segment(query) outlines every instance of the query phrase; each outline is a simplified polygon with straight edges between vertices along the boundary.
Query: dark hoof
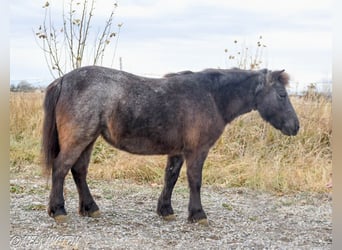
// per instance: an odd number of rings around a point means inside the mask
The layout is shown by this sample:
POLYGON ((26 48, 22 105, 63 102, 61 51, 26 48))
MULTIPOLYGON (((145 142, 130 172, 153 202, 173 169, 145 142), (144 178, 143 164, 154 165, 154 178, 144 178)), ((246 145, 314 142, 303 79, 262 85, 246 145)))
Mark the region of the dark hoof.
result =
POLYGON ((58 206, 57 208, 53 208, 49 206, 48 209, 48 213, 50 217, 54 218, 56 222, 60 220, 62 220, 60 221, 66 220, 67 214, 65 209, 64 206, 58 206))
POLYGON ((170 204, 162 205, 162 204, 159 200, 157 207, 157 214, 163 218, 164 220, 168 221, 175 220, 176 217, 175 217, 173 209, 171 205, 170 204))
POLYGON ((200 209, 189 213, 188 221, 192 223, 199 223, 197 224, 208 226, 209 224, 207 217, 205 213, 202 209, 200 209))
POLYGON ((95 218, 100 217, 100 212, 98 207, 96 203, 94 202, 87 205, 81 205, 79 208, 79 214, 82 216, 86 216, 95 218))

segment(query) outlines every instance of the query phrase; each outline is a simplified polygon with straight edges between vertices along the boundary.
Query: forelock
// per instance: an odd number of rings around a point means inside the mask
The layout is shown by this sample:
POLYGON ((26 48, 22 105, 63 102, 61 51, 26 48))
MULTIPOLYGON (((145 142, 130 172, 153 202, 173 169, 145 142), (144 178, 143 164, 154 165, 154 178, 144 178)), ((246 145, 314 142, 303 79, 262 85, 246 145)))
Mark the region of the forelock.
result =
POLYGON ((288 73, 284 72, 282 72, 279 76, 279 81, 286 86, 289 85, 290 77, 290 75, 288 73))

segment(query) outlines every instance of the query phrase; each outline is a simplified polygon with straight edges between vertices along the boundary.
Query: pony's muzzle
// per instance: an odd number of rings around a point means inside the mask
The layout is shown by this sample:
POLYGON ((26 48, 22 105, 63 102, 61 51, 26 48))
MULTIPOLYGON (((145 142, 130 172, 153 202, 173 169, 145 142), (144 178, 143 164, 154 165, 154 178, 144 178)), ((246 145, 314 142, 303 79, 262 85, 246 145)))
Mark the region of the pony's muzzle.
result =
POLYGON ((281 129, 281 132, 286 135, 290 136, 294 136, 297 135, 298 132, 300 127, 298 119, 291 119, 293 120, 288 120, 281 129))

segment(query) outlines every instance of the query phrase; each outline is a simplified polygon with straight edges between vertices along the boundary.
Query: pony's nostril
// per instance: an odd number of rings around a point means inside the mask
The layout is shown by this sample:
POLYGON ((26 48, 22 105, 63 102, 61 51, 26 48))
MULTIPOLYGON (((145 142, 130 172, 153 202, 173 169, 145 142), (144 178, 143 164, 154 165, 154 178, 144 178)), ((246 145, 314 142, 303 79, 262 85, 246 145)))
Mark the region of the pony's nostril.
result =
POLYGON ((298 132, 300 127, 298 123, 296 123, 294 127, 293 134, 294 135, 296 135, 298 132))
POLYGON ((299 122, 296 122, 295 125, 295 131, 298 132, 300 127, 299 122))

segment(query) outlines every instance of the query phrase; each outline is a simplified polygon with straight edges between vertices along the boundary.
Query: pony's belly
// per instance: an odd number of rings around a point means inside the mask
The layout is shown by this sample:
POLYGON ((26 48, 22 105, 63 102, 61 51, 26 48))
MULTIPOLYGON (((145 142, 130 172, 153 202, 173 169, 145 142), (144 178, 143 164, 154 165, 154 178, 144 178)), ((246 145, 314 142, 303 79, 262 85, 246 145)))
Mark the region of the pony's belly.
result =
POLYGON ((165 142, 156 142, 146 138, 142 138, 137 137, 133 138, 127 138, 120 140, 120 142, 113 146, 119 149, 130 153, 142 155, 161 155, 165 154, 169 155, 170 154, 180 153, 181 151, 181 146, 173 145, 172 146, 169 144, 165 142))
POLYGON ((183 142, 182 138, 176 129, 171 130, 154 128, 136 129, 127 129, 128 125, 125 126, 115 126, 119 128, 119 129, 104 129, 101 134, 106 141, 110 144, 116 148, 133 154, 148 155, 162 155, 167 154, 167 155, 181 152, 183 148, 183 142), (127 128, 126 130, 120 129, 121 127, 127 128))

